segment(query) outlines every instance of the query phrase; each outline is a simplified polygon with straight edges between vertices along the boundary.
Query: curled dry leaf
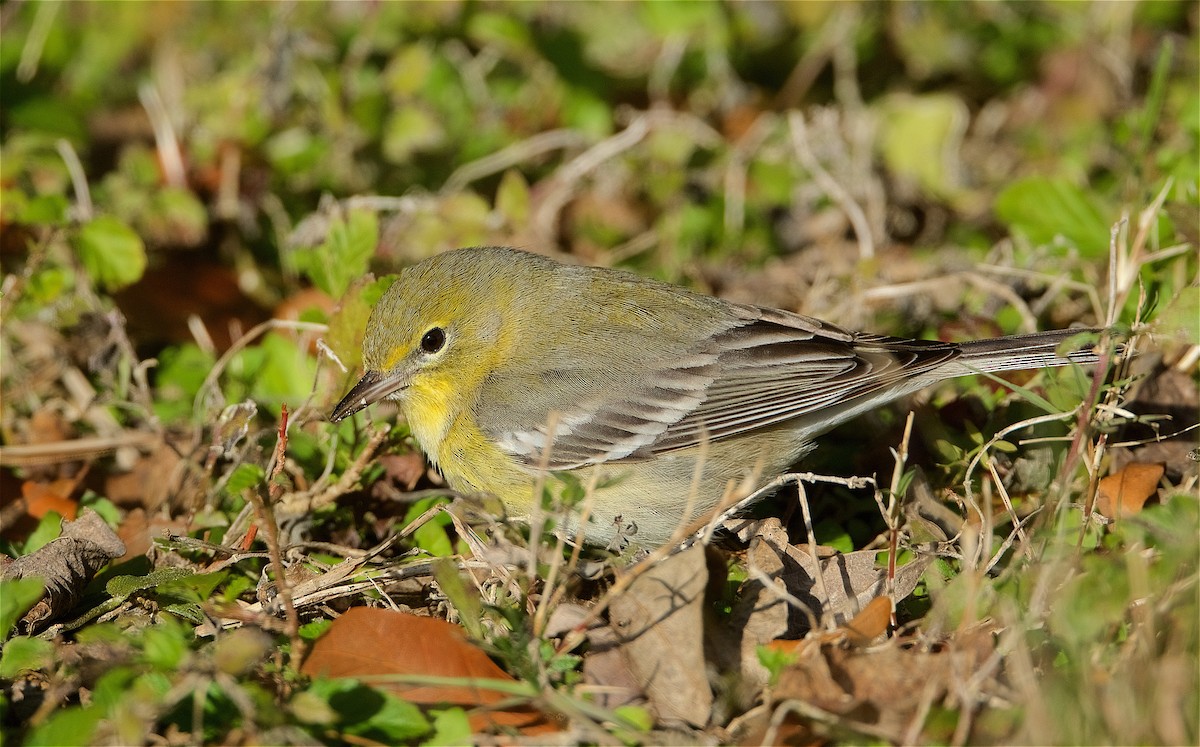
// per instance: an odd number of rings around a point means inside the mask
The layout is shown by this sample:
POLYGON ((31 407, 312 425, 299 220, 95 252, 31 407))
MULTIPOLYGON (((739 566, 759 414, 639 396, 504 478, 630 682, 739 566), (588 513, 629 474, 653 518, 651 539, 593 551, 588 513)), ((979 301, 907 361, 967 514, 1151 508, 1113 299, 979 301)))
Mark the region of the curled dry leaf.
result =
POLYGON ((1134 462, 1128 465, 1123 469, 1102 479, 1099 484, 1096 505, 1096 509, 1106 517, 1130 516, 1139 513, 1150 498, 1157 494, 1158 484, 1165 471, 1165 466, 1160 463, 1147 464, 1134 462))
POLYGON ((89 508, 84 510, 77 521, 63 521, 61 536, 29 555, 17 558, 4 568, 3 580, 38 577, 44 580, 44 597, 19 621, 20 628, 26 632, 32 632, 50 620, 72 609, 95 574, 111 560, 125 554, 125 545, 99 515, 89 508))
POLYGON ((469 642, 463 629, 446 621, 376 608, 355 607, 339 617, 316 643, 300 670, 310 676, 365 678, 377 675, 408 675, 461 678, 464 683, 452 685, 411 685, 399 682, 386 682, 378 685, 413 703, 424 705, 452 705, 468 710, 472 729, 477 730, 514 729, 528 735, 557 731, 558 727, 544 714, 529 706, 495 707, 512 696, 500 691, 473 684, 470 680, 494 680, 511 683, 516 681, 492 661, 483 650, 469 642))

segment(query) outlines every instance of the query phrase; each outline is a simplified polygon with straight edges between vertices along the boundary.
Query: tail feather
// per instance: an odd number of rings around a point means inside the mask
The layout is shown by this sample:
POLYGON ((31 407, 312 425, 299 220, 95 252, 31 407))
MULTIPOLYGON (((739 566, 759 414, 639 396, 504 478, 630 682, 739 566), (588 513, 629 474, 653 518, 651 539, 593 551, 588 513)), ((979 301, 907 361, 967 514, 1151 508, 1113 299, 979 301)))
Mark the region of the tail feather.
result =
POLYGON ((962 355, 950 365, 960 367, 963 371, 951 375, 962 375, 978 372, 993 372, 1020 369, 1029 369, 1076 364, 1096 363, 1099 359, 1093 339, 1105 330, 1097 328, 1080 328, 1079 329, 1055 330, 961 343, 962 355), (1077 337, 1079 344, 1064 350, 1062 356, 1057 352, 1064 343, 1077 337))

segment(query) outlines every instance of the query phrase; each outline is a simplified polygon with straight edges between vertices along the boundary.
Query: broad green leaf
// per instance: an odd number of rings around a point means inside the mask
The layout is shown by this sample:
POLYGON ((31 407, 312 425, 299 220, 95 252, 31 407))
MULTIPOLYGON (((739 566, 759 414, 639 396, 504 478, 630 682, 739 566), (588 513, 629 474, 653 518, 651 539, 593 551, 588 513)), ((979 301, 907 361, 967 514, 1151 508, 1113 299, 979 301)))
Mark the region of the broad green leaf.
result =
POLYGON ((245 461, 237 466, 226 483, 225 490, 230 495, 238 496, 245 490, 253 487, 262 483, 266 476, 265 471, 259 466, 245 461))
POLYGON ((215 363, 214 357, 191 342, 177 347, 168 348, 160 354, 155 380, 157 395, 154 399, 155 414, 163 421, 169 423, 190 418, 193 414, 195 397, 206 377, 215 363))
POLYGON ((5 639, 20 618, 42 597, 44 586, 42 578, 32 577, 0 581, 0 640, 5 639))
POLYGON ((1172 336, 1189 345, 1200 345, 1200 288, 1193 286, 1185 287, 1171 299, 1160 314, 1157 321, 1161 328, 1162 334, 1172 336))
POLYGON ((506 220, 511 226, 524 226, 528 221, 530 210, 530 197, 529 186, 520 172, 514 169, 509 169, 502 177, 496 193, 496 209, 506 220))
POLYGON ((368 276, 356 281, 343 297, 338 307, 330 316, 324 338, 326 343, 344 366, 353 372, 360 367, 362 343, 371 311, 383 293, 395 280, 395 276, 391 275, 375 280, 368 276))
POLYGON ((5 642, 0 658, 0 678, 11 680, 15 678, 23 671, 36 671, 44 669, 51 665, 53 658, 53 645, 50 641, 24 636, 17 636, 5 642))
POLYGON ((296 402, 304 398, 312 389, 316 364, 314 358, 301 348, 292 337, 273 332, 264 337, 262 343, 255 352, 259 354, 259 365, 254 369, 250 379, 252 386, 251 392, 254 399, 267 406, 273 408, 284 402, 296 402))
POLYGON ((428 732, 430 725, 418 707, 383 690, 384 700, 380 708, 365 722, 346 730, 383 743, 397 744, 409 741, 428 732))
POLYGON ((85 268, 98 284, 108 290, 117 290, 138 281, 145 271, 147 259, 142 239, 126 224, 112 216, 101 216, 82 226, 76 238, 76 249, 85 268))
MULTIPOLYGON (((644 707, 635 705, 623 705, 615 709, 614 713, 628 725, 641 731, 650 731, 654 723, 654 718, 644 707)), ((761 661, 761 651, 766 647, 760 646, 759 648, 761 661)), ((764 661, 764 667, 768 665, 764 661)))
POLYGON ((466 712, 461 708, 456 707, 432 712, 434 733, 431 738, 422 743, 428 747, 435 747, 468 744, 472 742, 473 730, 466 712))
POLYGON ((879 147, 884 161, 892 172, 902 179, 914 182, 933 198, 953 199, 962 189, 959 159, 962 142, 969 116, 966 105, 958 97, 947 94, 914 95, 897 94, 887 98, 882 106, 879 147))
POLYGON ((158 624, 145 628, 142 632, 142 658, 149 665, 163 672, 172 672, 178 669, 188 654, 189 645, 188 640, 190 636, 182 624, 170 622, 171 618, 162 618, 158 624))
POLYGON ((50 511, 41 518, 37 526, 27 539, 23 548, 23 553, 27 555, 36 551, 61 535, 63 517, 56 512, 50 511))
POLYGON ((325 242, 317 247, 296 252, 295 263, 312 281, 316 287, 335 299, 342 297, 355 279, 365 274, 378 242, 378 218, 372 210, 355 209, 350 211, 346 219, 335 217, 330 223, 325 242))
POLYGON ((415 104, 409 104, 396 109, 392 114, 384 129, 382 146, 384 157, 392 164, 403 164, 409 162, 415 153, 437 149, 445 143, 448 137, 443 125, 437 117, 422 107, 415 104))
POLYGON ((1071 242, 1086 257, 1105 257, 1108 251, 1111 217, 1098 198, 1064 179, 1041 177, 1030 177, 1010 184, 997 198, 993 207, 997 217, 1013 231, 1023 234, 1034 244, 1049 244, 1059 235, 1071 242))
POLYGON ((97 726, 104 714, 99 707, 87 707, 73 706, 53 712, 46 721, 32 729, 23 742, 26 747, 83 747, 92 743, 97 726))

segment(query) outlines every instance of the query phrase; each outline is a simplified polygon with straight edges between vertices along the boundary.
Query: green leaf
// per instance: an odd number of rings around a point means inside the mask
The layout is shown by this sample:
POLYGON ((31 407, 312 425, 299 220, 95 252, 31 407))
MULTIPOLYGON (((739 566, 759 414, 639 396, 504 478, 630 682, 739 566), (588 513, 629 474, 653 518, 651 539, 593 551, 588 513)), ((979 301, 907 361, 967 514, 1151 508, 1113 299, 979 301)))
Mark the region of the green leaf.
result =
POLYGON ((509 169, 502 177, 496 193, 496 209, 511 226, 523 226, 528 223, 530 211, 530 193, 528 184, 521 173, 514 169, 509 169))
POLYGON ((61 535, 63 518, 56 512, 50 511, 41 518, 37 526, 27 539, 23 548, 23 554, 27 555, 36 551, 61 535))
MULTIPOLYGON (((396 743, 405 742, 428 732, 431 727, 417 706, 402 700, 387 692, 375 689, 351 679, 329 679, 319 678, 311 683, 307 694, 325 700, 337 717, 337 722, 346 732, 386 743, 396 743)), ((293 711, 297 704, 293 700, 293 711)))
POLYGON ((321 290, 336 299, 344 295, 353 280, 366 273, 371 258, 378 242, 378 218, 372 210, 354 209, 349 212, 347 219, 336 217, 332 220, 324 244, 314 248, 298 251, 295 258, 298 268, 321 290))
POLYGON ((99 708, 94 707, 86 708, 75 706, 53 712, 47 720, 32 730, 27 736, 23 744, 27 747, 83 747, 92 743, 94 734, 99 723, 104 714, 99 708))
POLYGON ((231 496, 240 496, 244 490, 254 487, 262 483, 266 477, 266 473, 259 465, 243 462, 234 469, 225 486, 225 491, 231 496))
POLYGON ((347 729, 349 732, 384 743, 397 744, 411 740, 428 732, 430 725, 416 705, 396 697, 384 690, 384 700, 381 707, 365 722, 347 729))
POLYGON ((879 135, 879 147, 886 164, 895 175, 918 185, 933 198, 950 199, 956 197, 962 188, 957 160, 969 115, 966 105, 958 97, 947 94, 930 94, 926 95, 896 94, 885 99, 882 110, 882 126, 879 135))
POLYGON ((384 130, 382 146, 384 157, 389 163, 402 164, 409 162, 414 154, 424 151, 434 150, 446 143, 447 135, 440 120, 422 107, 415 105, 407 105, 396 110, 390 117, 384 130))
POLYGON ((184 568, 164 567, 155 570, 144 576, 116 576, 110 579, 106 585, 106 590, 109 595, 117 599, 124 599, 137 592, 192 575, 192 571, 184 568))
POLYGON ((188 653, 188 634, 180 623, 170 622, 171 618, 162 618, 158 624, 144 629, 142 635, 142 659, 151 666, 163 672, 174 672, 183 663, 188 653))
POLYGON ((225 570, 207 573, 196 573, 163 582, 157 587, 162 594, 170 594, 180 598, 199 603, 206 601, 229 576, 229 572, 225 570))
MULTIPOLYGON (((620 719, 633 728, 646 732, 650 731, 654 723, 654 719, 648 711, 643 706, 629 705, 624 705, 615 709, 615 713, 620 719)), ((763 652, 765 647, 760 646, 758 650, 761 662, 763 652)), ((764 661, 764 666, 770 667, 764 661)))
MULTIPOLYGON (((444 557, 454 554, 453 546, 444 528, 451 523, 449 516, 443 512, 432 517, 414 532, 413 537, 415 545, 433 556, 444 557)), ((400 526, 404 526, 417 518, 434 505, 448 502, 443 498, 428 498, 414 502, 407 511, 400 526)))
POLYGON ((471 744, 474 731, 471 727, 468 716, 464 710, 456 707, 432 712, 434 735, 423 743, 428 747, 436 747, 467 744, 471 744))
POLYGON ((482 639, 485 632, 482 625, 483 613, 482 602, 475 586, 466 584, 463 580, 454 561, 448 558, 440 558, 432 564, 433 576, 442 592, 458 612, 463 625, 472 637, 482 639))
POLYGON ((1200 345, 1200 287, 1190 286, 1180 290, 1167 304, 1159 316, 1157 322, 1160 327, 1162 335, 1174 337, 1187 345, 1200 345))
POLYGON ((355 370, 360 367, 362 343, 371 311, 383 293, 395 280, 397 276, 389 275, 373 281, 369 276, 357 280, 343 297, 341 302, 329 319, 324 340, 333 352, 348 369, 355 370))
POLYGON ((178 347, 168 348, 161 353, 155 379, 156 395, 153 402, 156 415, 166 423, 187 419, 193 415, 194 399, 206 377, 216 362, 213 356, 191 342, 178 347))
POLYGON ((1051 244, 1057 236, 1061 236, 1073 244, 1085 257, 1094 258, 1105 257, 1108 251, 1110 223, 1109 213, 1096 197, 1064 179, 1041 177, 1030 177, 1013 183, 997 197, 994 207, 998 219, 1014 231, 1023 234, 1034 244, 1051 244))
POLYGON ((53 656, 53 645, 50 641, 24 636, 17 636, 7 641, 0 656, 0 678, 13 679, 24 671, 36 671, 46 669, 52 664, 53 656))
POLYGON ((147 258, 142 240, 128 225, 111 216, 100 216, 83 226, 76 237, 76 249, 85 268, 102 288, 112 291, 130 285, 141 278, 146 268, 147 258))
POLYGON ((6 638, 18 621, 42 596, 45 582, 40 578, 32 577, 0 581, 0 639, 6 638))
POLYGON ((274 407, 283 402, 295 402, 305 398, 312 389, 316 363, 312 356, 298 346, 296 339, 274 332, 264 337, 257 351, 244 351, 259 353, 260 363, 253 372, 251 379, 253 398, 270 407, 274 407))

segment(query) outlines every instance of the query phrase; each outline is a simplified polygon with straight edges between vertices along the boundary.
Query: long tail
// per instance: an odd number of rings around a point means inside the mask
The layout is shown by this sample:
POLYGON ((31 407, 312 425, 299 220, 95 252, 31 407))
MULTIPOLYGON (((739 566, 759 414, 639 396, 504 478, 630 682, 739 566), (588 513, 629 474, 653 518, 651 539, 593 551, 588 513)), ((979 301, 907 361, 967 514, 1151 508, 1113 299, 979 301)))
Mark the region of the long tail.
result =
POLYGON ((1083 364, 1096 363, 1099 359, 1095 343, 1096 337, 1105 330, 1097 328, 1081 328, 1077 329, 1047 331, 1029 334, 1009 336, 970 342, 961 343, 962 355, 953 362, 964 370, 951 375, 961 375, 980 371, 989 372, 1019 369, 1030 369, 1066 365, 1073 363, 1083 364), (1079 336, 1078 344, 1067 348, 1064 356, 1057 353, 1063 343, 1079 336))

